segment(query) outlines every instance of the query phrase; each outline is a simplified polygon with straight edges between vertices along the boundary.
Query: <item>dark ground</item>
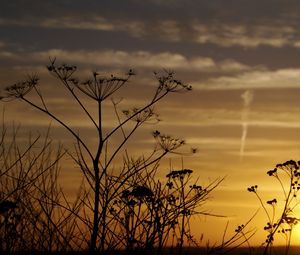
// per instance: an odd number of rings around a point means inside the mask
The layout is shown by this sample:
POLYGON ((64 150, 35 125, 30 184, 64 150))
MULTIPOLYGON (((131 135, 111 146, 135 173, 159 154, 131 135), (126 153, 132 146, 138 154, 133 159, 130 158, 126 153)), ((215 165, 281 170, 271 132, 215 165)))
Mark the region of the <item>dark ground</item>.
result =
MULTIPOLYGON (((223 254, 230 255, 263 255, 263 248, 254 247, 250 249, 246 247, 241 247, 243 248, 239 248, 232 250, 221 250, 209 253, 206 248, 184 248, 182 255, 219 255, 223 254)), ((88 255, 88 252, 63 253, 53 252, 51 254, 42 252, 22 252, 13 254, 20 255, 39 255, 43 254, 56 255, 88 255)), ((151 253, 141 252, 137 252, 139 251, 127 253, 123 251, 117 251, 113 253, 108 253, 108 255, 129 255, 127 254, 134 255, 156 255, 155 251, 151 253)), ((285 255, 285 247, 274 247, 272 251, 272 255, 285 255)), ((178 255, 178 250, 174 248, 168 248, 163 251, 161 255, 178 255)), ((300 255, 300 246, 294 246, 289 249, 288 255, 300 255)), ((6 255, 1 253, 1 255, 6 255)))

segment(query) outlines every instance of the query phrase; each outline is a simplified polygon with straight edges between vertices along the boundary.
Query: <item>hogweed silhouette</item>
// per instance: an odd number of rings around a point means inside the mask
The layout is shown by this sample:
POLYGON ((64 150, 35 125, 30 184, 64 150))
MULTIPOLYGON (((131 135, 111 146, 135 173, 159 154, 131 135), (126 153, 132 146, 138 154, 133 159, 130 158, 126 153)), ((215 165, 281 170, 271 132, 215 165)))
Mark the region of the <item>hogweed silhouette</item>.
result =
POLYGON ((292 233, 295 225, 299 222, 300 219, 296 218, 293 214, 296 207, 299 204, 298 193, 300 189, 300 161, 289 160, 281 164, 277 164, 275 168, 267 172, 267 175, 276 179, 279 183, 283 194, 284 200, 283 206, 278 207, 278 198, 274 198, 265 202, 262 199, 258 192, 258 186, 256 185, 249 187, 248 191, 255 194, 259 201, 266 215, 268 220, 265 226, 264 225, 264 230, 268 233, 265 242, 265 246, 263 254, 271 254, 273 244, 277 235, 283 235, 286 240, 285 254, 288 254, 290 246, 292 233), (271 210, 269 209, 271 206, 271 210))
MULTIPOLYGON (((178 93, 190 91, 192 87, 175 78, 173 71, 166 71, 162 74, 154 73, 158 84, 148 102, 143 107, 119 110, 119 103, 111 98, 111 105, 118 123, 109 130, 104 129, 103 115, 105 114, 104 103, 129 82, 135 72, 130 70, 122 77, 113 75, 106 77, 102 76, 97 72, 92 72, 91 77, 83 80, 76 77, 77 67, 73 65, 57 65, 55 59, 50 59, 50 63, 47 68, 51 75, 55 77, 70 96, 94 129, 97 144, 95 149, 81 136, 79 131, 52 110, 43 94, 39 78, 35 75, 29 77, 24 81, 15 84, 6 88, 5 93, 1 96, 2 101, 11 101, 16 99, 25 103, 44 114, 61 125, 73 138, 76 144, 74 153, 68 151, 68 154, 80 168, 84 181, 78 207, 74 208, 56 201, 55 204, 77 219, 81 228, 81 239, 76 236, 80 248, 84 247, 84 243, 88 246, 91 254, 98 252, 103 253, 125 246, 129 251, 135 247, 147 249, 156 245, 160 249, 165 245, 171 231, 176 235, 177 242, 181 253, 184 238, 193 239, 187 230, 189 219, 195 212, 195 208, 204 203, 209 193, 218 185, 219 181, 213 182, 205 189, 195 184, 190 187, 186 186, 190 177, 191 171, 186 169, 171 172, 166 186, 156 180, 155 175, 160 161, 168 154, 182 154, 178 150, 185 144, 184 140, 162 134, 158 131, 154 131, 155 147, 149 155, 140 157, 135 159, 129 156, 125 146, 133 136, 137 129, 146 123, 154 124, 160 121, 158 115, 155 111, 154 106, 171 93, 178 93), (92 114, 88 100, 94 104, 97 111, 95 115, 92 114), (146 231, 146 236, 138 231, 147 229, 150 225, 153 231, 146 231), (115 146, 110 142, 116 136, 120 138, 115 146), (114 164, 117 160, 121 165, 116 172, 114 164)), ((192 153, 197 151, 193 148, 192 153)))

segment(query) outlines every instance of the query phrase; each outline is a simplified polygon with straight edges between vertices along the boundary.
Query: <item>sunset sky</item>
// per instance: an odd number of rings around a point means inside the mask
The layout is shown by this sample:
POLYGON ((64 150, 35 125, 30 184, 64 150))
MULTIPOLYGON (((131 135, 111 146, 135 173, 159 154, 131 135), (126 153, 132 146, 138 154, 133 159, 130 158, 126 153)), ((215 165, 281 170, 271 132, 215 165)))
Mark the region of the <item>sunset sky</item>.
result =
MULTIPOLYGON (((97 71, 102 74, 124 74, 130 67, 138 74, 131 80, 129 88, 123 91, 124 107, 142 103, 150 94, 156 82, 152 71, 173 70, 179 79, 193 86, 193 92, 171 95, 156 108, 163 121, 156 126, 147 126, 144 130, 144 135, 137 136, 136 141, 141 147, 135 149, 151 149, 151 130, 158 129, 184 139, 190 147, 198 147, 198 154, 184 158, 184 166, 193 169, 196 176, 200 176, 200 183, 207 184, 216 178, 226 177, 206 204, 208 212, 229 216, 225 218, 203 218, 197 221, 197 234, 202 234, 212 241, 220 241, 227 221, 234 227, 247 221, 259 207, 258 201, 247 191, 247 187, 257 184, 261 190, 265 200, 273 199, 280 192, 278 183, 265 174, 268 170, 289 159, 300 160, 300 2, 296 0, 157 0, 88 0, 84 1, 66 0, 39 1, 34 0, 16 0, 0 2, 0 84, 1 88, 20 80, 27 74, 38 73, 45 93, 49 96, 49 102, 57 113, 66 117, 70 124, 87 134, 90 128, 78 115, 72 104, 57 88, 57 83, 48 73, 45 67, 49 62, 49 57, 56 57, 58 62, 77 65, 81 76, 86 77, 90 71, 97 71)), ((23 127, 21 134, 26 136, 28 129, 36 133, 49 125, 50 120, 20 102, 1 104, 1 109, 5 106, 5 118, 8 123, 14 121, 23 127)), ((252 244, 264 242, 262 228, 267 220, 261 211, 250 226, 259 230, 252 244)), ((65 132, 52 121, 52 136, 67 144, 65 132)), ((181 157, 172 159, 173 168, 181 168, 181 157)), ((168 170, 164 168, 161 173, 163 177, 168 170)))

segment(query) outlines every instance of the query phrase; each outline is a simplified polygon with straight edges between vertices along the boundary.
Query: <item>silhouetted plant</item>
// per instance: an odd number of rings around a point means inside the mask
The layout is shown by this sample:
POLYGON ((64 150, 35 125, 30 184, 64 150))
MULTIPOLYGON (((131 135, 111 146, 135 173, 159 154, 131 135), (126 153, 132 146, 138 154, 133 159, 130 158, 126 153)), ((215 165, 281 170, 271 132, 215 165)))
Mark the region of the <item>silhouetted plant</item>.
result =
POLYGON ((17 140, 18 129, 12 128, 9 133, 3 123, 1 130, 0 151, 0 253, 10 253, 22 251, 33 251, 48 252, 55 250, 72 250, 70 241, 66 232, 69 231, 69 236, 73 235, 74 231, 68 228, 73 219, 57 205, 63 201, 61 198, 62 192, 58 186, 57 178, 59 171, 59 167, 58 163, 65 153, 60 146, 55 150, 51 144, 51 141, 47 134, 43 142, 39 137, 33 139, 29 137, 28 144, 22 146, 18 144, 17 140))
POLYGON ((250 239, 254 236, 256 232, 255 229, 250 229, 248 228, 250 223, 253 219, 256 216, 257 212, 245 223, 237 226, 233 233, 231 233, 227 238, 227 234, 229 223, 230 222, 227 222, 223 235, 221 243, 212 245, 207 244, 207 254, 230 254, 235 250, 242 246, 242 245, 247 244, 248 248, 248 253, 249 255, 254 254, 253 252, 253 248, 250 244, 250 239))
POLYGON ((159 255, 168 244, 176 247, 176 254, 182 254, 182 249, 184 244, 192 243, 194 247, 195 242, 190 229, 190 220, 193 215, 210 215, 201 208, 211 191, 219 184, 221 180, 217 180, 205 187, 200 186, 194 183, 191 177, 192 170, 186 169, 171 171, 167 176, 167 181, 156 180, 155 175, 155 171, 147 169, 133 178, 130 178, 126 184, 119 199, 114 201, 113 207, 109 208, 112 215, 112 222, 121 227, 117 232, 114 228, 114 233, 118 235, 118 239, 126 248, 127 252, 140 252, 152 254, 154 251, 159 255))
MULTIPOLYGON (((51 60, 48 69, 53 76, 57 78, 89 120, 94 129, 97 140, 97 145, 95 151, 83 138, 77 130, 53 112, 50 108, 40 89, 38 76, 34 76, 6 88, 6 94, 2 96, 2 101, 9 101, 17 99, 26 103, 55 120, 70 133, 76 142, 75 153, 68 153, 80 168, 85 180, 83 191, 84 197, 80 200, 83 205, 81 212, 60 204, 60 207, 77 217, 83 236, 90 232, 90 238, 86 240, 91 254, 97 250, 101 253, 118 247, 122 244, 129 249, 133 248, 137 242, 143 242, 142 246, 153 246, 156 242, 160 248, 165 244, 170 232, 173 231, 181 253, 184 238, 192 239, 188 229, 189 218, 197 212, 196 208, 204 202, 208 194, 219 182, 214 182, 204 189, 195 184, 187 188, 190 178, 191 170, 186 169, 172 172, 168 175, 169 182, 164 186, 158 181, 154 181, 154 174, 160 160, 170 153, 176 153, 179 148, 184 145, 184 141, 167 135, 163 135, 158 131, 152 132, 156 142, 153 152, 136 160, 131 160, 125 149, 126 144, 140 126, 145 123, 155 123, 159 121, 153 107, 170 93, 190 91, 192 87, 175 78, 173 72, 166 72, 162 75, 155 73, 158 84, 150 100, 142 107, 119 111, 117 102, 112 99, 112 105, 118 124, 110 130, 104 132, 103 127, 104 102, 127 84, 129 80, 135 73, 131 70, 123 77, 117 77, 113 75, 104 78, 94 71, 91 78, 82 81, 74 76, 77 69, 76 66, 64 65, 57 66, 55 60, 51 60), (91 114, 87 104, 86 97, 95 103, 97 111, 96 118, 91 114), (146 237, 136 231, 145 228, 151 223, 152 232, 150 231, 146 237), (119 209, 124 216, 123 221, 114 211, 114 207, 117 200, 119 204, 119 209), (121 135, 121 139, 117 145, 109 143, 112 138, 121 135), (125 230, 125 241, 120 237, 124 234, 117 234, 121 229, 125 230), (125 153, 121 167, 120 165, 120 156, 125 153), (117 160, 119 169, 115 170, 117 160), (146 169, 148 174, 141 175, 146 169), (28 97, 33 93, 37 97, 28 97), (84 225, 87 230, 82 230, 84 225), (145 184, 151 180, 151 184, 145 184)), ((47 209, 42 208, 49 217, 52 212, 47 209)), ((49 199, 46 195, 43 199, 49 199)), ((55 197, 49 200, 54 201, 55 197)), ((43 201, 40 197, 38 201, 43 201)))
POLYGON ((282 206, 278 204, 279 198, 273 198, 269 200, 264 203, 258 192, 258 186, 256 185, 249 187, 248 191, 255 194, 259 201, 266 215, 268 220, 264 229, 268 233, 265 242, 265 246, 263 254, 271 254, 272 247, 274 242, 277 235, 283 235, 286 240, 285 254, 288 254, 289 251, 292 233, 294 226, 298 223, 299 219, 292 215, 295 208, 299 203, 298 197, 298 193, 300 189, 300 180, 299 161, 290 160, 282 164, 277 164, 275 168, 267 172, 268 176, 275 178, 279 182, 284 198, 284 202, 282 206))

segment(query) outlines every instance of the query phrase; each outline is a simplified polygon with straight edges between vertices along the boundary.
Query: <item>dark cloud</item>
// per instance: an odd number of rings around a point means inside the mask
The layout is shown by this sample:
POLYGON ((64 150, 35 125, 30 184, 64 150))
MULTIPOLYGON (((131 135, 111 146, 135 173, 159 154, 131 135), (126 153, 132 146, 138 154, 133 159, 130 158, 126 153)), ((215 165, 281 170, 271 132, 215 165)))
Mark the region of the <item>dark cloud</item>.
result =
MULTIPOLYGON (((296 49, 300 47, 300 36, 298 31, 299 21, 299 16, 296 11, 300 5, 297 1, 268 0, 260 1, 229 0, 225 2, 221 0, 211 1, 167 1, 154 0, 142 1, 131 0, 125 1, 94 1, 52 1, 20 0, 1 3, 0 15, 0 25, 2 29, 1 40, 14 47, 28 51, 35 49, 41 50, 54 47, 64 49, 90 49, 113 48, 119 50, 134 50, 147 49, 151 51, 161 51, 166 48, 172 51, 185 51, 184 55, 191 55, 198 51, 202 54, 211 54, 220 59, 222 54, 235 54, 235 51, 243 53, 244 49, 271 48, 282 48, 291 47, 296 49)), ((255 59, 248 55, 245 59, 255 59)))
POLYGON ((283 19, 290 22, 295 20, 295 16, 298 15, 297 10, 300 4, 298 0, 264 0, 260 1, 236 0, 227 0, 226 2, 222 0, 202 0, 198 1, 190 0, 185 1, 175 0, 164 1, 156 0, 139 1, 135 0, 116 0, 112 1, 108 0, 103 0, 99 1, 95 0, 80 1, 60 0, 45 1, 29 0, 18 0, 14 1, 6 1, 1 3, 1 17, 12 18, 22 17, 33 18, 34 16, 43 17, 47 16, 58 17, 63 14, 69 14, 80 16, 100 15, 114 19, 141 19, 145 20, 164 19, 169 19, 184 20, 188 18, 196 18, 203 21, 223 20, 232 22, 268 20, 283 19))

